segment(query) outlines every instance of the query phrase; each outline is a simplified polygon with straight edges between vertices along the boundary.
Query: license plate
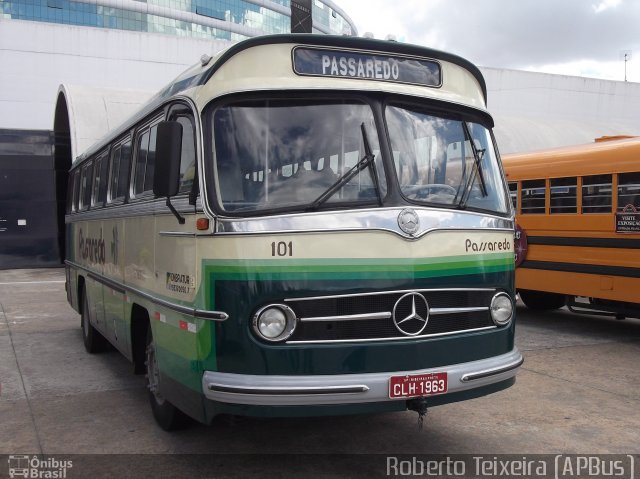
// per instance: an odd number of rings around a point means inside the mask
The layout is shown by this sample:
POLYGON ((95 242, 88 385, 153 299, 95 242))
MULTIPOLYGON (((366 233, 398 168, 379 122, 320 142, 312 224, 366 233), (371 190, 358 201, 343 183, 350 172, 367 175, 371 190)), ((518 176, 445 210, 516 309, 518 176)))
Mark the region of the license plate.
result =
POLYGON ((433 395, 446 393, 448 388, 447 373, 445 372, 432 373, 417 375, 391 376, 389 382, 389 398, 408 398, 433 395))

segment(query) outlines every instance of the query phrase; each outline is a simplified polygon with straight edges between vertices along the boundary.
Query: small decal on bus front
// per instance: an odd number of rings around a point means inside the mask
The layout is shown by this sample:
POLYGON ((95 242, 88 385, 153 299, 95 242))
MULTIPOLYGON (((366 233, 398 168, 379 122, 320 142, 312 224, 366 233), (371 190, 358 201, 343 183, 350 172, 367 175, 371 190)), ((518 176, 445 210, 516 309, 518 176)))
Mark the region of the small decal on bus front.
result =
POLYGON ((166 288, 171 291, 179 293, 187 294, 192 292, 195 286, 195 278, 191 275, 178 273, 168 272, 166 274, 166 288))

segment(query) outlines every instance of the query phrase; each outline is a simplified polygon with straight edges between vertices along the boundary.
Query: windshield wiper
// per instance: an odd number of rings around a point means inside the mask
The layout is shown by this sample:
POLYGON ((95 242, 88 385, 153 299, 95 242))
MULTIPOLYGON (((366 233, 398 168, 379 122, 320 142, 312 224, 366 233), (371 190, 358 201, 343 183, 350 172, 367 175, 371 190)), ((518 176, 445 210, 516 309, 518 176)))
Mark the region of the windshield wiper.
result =
POLYGON ((382 206, 382 201, 375 163, 375 155, 373 155, 367 136, 364 121, 361 125, 361 129, 364 145, 365 155, 350 169, 346 172, 331 186, 323 193, 311 203, 307 210, 312 211, 317 209, 347 183, 357 174, 365 168, 370 166, 374 185, 379 205, 382 206))
POLYGON ((462 196, 460 200, 459 207, 464 208, 470 196, 471 190, 473 185, 473 181, 477 175, 480 181, 480 187, 483 198, 489 195, 488 194, 481 163, 485 153, 486 149, 478 150, 472 138, 466 121, 463 121, 462 124, 465 137, 465 140, 469 141, 472 150, 474 161, 473 169, 466 182, 464 187, 462 196))

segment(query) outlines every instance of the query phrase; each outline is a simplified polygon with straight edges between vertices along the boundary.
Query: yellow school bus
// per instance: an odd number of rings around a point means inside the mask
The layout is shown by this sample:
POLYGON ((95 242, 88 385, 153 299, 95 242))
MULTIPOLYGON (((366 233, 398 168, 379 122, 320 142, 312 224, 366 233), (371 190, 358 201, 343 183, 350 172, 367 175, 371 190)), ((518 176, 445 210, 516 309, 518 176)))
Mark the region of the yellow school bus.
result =
POLYGON ((533 309, 552 309, 567 305, 575 311, 610 314, 619 318, 640 316, 640 159, 640 138, 626 137, 603 137, 590 144, 522 154, 506 155, 503 159, 513 205, 516 210, 520 238, 516 246, 519 266, 516 271, 516 285, 524 304, 533 309))

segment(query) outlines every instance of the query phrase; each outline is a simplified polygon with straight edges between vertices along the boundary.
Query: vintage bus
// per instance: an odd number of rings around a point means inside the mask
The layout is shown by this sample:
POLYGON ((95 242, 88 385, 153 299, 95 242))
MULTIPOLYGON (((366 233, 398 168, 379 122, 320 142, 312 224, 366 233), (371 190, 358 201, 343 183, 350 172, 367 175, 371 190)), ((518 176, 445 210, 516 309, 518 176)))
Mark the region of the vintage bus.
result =
POLYGON ((521 236, 519 244, 519 266, 516 271, 516 286, 525 305, 533 309, 554 309, 567 305, 573 311, 613 315, 619 318, 640 316, 640 218, 640 138, 603 137, 590 144, 515 155, 505 155, 504 162, 512 200, 521 236))
POLYGON ((263 36, 241 42, 188 70, 158 94, 137 114, 81 155, 71 168, 67 223, 67 283, 69 303, 80 313, 86 349, 93 354, 109 343, 133 362, 135 373, 147 374, 150 402, 156 421, 167 430, 180 426, 186 415, 208 424, 218 414, 257 416, 302 416, 414 410, 494 393, 512 385, 523 357, 514 344, 514 218, 486 106, 486 87, 480 71, 468 61, 447 53, 394 42, 318 35, 263 36))

